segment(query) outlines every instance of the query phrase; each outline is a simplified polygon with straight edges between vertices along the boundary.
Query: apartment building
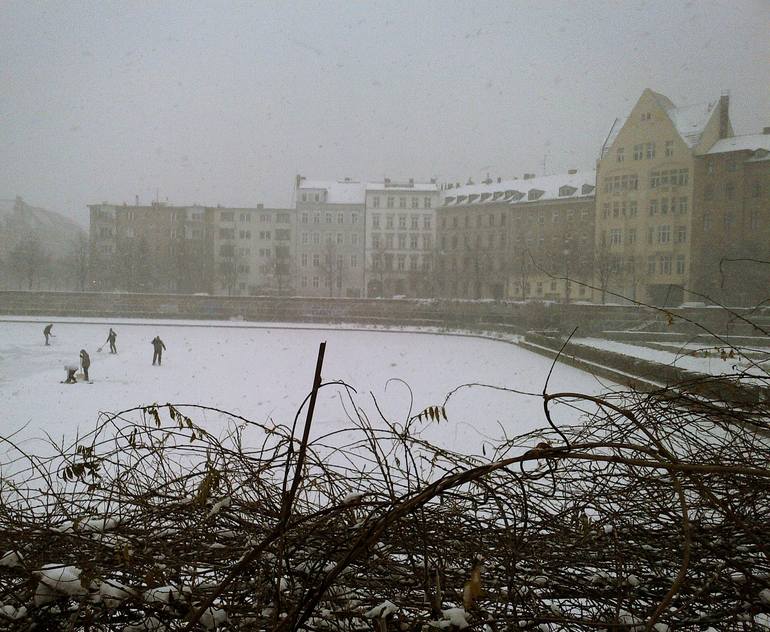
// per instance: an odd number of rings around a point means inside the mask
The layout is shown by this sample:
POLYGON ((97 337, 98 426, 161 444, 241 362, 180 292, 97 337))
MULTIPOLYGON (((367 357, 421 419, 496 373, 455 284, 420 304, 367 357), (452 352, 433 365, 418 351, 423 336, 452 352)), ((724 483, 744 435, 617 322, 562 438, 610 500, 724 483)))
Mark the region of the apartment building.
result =
POLYGON ((695 200, 692 225, 692 272, 690 276, 690 300, 717 303, 733 306, 753 306, 767 300, 770 293, 770 183, 770 128, 765 128, 763 134, 737 136, 719 140, 695 159, 695 200))
POLYGON ((213 293, 237 296, 252 295, 282 295, 292 292, 293 233, 296 212, 292 209, 258 207, 238 208, 206 208, 207 225, 210 229, 210 242, 215 274, 213 293))
POLYGON ((685 298, 684 288, 692 287, 694 262, 692 247, 695 168, 697 155, 704 153, 719 140, 733 135, 728 113, 729 99, 726 95, 712 102, 678 107, 663 95, 646 88, 626 119, 614 123, 604 144, 597 165, 597 175, 594 284, 601 289, 597 296, 602 301, 624 297, 660 305, 679 305, 685 298))
POLYGON ((402 182, 386 178, 381 181, 367 183, 365 190, 367 268, 367 297, 387 297, 400 296, 417 297, 434 295, 433 268, 436 229, 435 222, 435 211, 440 202, 440 192, 435 180, 427 183, 415 182, 413 178, 402 182))
POLYGON ((437 212, 438 242, 436 273, 438 295, 451 298, 478 299, 556 300, 561 301, 590 300, 595 207, 594 203, 595 171, 565 173, 538 177, 528 173, 521 179, 486 181, 480 184, 445 185, 443 202, 437 212))
POLYGON ((294 262, 296 293, 301 296, 322 297, 346 297, 357 298, 364 295, 365 281, 365 184, 348 178, 340 180, 311 180, 298 175, 295 182, 296 229, 294 262))
POLYGON ((203 292, 222 295, 287 294, 290 290, 294 209, 236 208, 194 206, 177 206, 156 202, 149 205, 120 205, 104 203, 89 205, 91 258, 89 288, 96 290, 117 290, 135 292, 203 292))

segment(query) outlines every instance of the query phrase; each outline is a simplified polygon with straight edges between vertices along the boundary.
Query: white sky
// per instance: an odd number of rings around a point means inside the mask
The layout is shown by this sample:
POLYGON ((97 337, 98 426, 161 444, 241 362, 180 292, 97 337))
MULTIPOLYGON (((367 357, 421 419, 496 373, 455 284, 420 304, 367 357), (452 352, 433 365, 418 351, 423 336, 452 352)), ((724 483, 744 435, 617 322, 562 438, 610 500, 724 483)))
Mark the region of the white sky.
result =
POLYGON ((552 173, 572 168, 591 168, 614 117, 625 115, 646 86, 661 92, 680 105, 715 99, 725 89, 731 93, 731 115, 736 133, 757 133, 770 122, 770 0, 689 1, 653 0, 514 1, 461 3, 387 0, 383 2, 39 2, 3 0, 0 13, 0 198, 22 195, 29 203, 57 210, 85 223, 87 202, 151 200, 157 190, 172 203, 290 205, 295 173, 313 177, 438 177, 441 182, 544 172, 552 173))

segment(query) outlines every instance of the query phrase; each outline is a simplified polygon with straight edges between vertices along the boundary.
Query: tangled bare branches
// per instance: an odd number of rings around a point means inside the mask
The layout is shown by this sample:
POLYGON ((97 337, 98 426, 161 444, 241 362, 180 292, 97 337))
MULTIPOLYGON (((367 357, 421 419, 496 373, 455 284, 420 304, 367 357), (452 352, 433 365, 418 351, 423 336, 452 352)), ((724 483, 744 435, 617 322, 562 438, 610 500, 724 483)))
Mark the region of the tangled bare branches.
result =
POLYGON ((441 449, 420 438, 426 424, 445 423, 441 406, 401 422, 368 418, 343 384, 327 385, 347 394, 348 428, 301 439, 292 427, 256 423, 223 411, 190 404, 140 407, 104 418, 94 432, 50 459, 19 454, 13 477, 2 478, 0 515, 0 622, 6 630, 335 630, 451 628, 557 630, 741 630, 770 625, 770 566, 767 537, 770 520, 770 440, 762 429, 770 418, 768 403, 746 410, 664 393, 616 393, 599 399, 571 392, 544 395, 546 415, 557 401, 585 411, 578 423, 502 441, 485 457, 471 457, 441 449), (230 419, 230 432, 219 438, 208 432, 201 419, 218 415, 230 419))

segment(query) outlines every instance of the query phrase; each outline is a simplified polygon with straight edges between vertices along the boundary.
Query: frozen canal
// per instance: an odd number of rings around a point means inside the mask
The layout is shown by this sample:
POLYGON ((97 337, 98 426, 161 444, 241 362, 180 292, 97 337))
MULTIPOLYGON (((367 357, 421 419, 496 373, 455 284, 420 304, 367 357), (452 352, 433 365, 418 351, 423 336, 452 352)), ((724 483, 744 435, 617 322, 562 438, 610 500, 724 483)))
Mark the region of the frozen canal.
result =
MULTIPOLYGON (((45 452, 44 435, 66 442, 95 427, 100 412, 115 412, 143 404, 158 403, 203 404, 236 413, 254 421, 289 423, 311 386, 319 342, 327 341, 323 381, 342 380, 357 390, 355 401, 371 419, 378 415, 372 401, 373 395, 390 421, 402 422, 409 413, 410 393, 398 379, 412 387, 414 414, 430 405, 441 405, 449 391, 465 383, 478 383, 536 393, 541 392, 551 361, 504 341, 465 336, 378 330, 354 331, 295 326, 242 323, 80 319, 8 319, 0 320, 0 436, 14 435, 14 441, 33 453, 45 452), (79 349, 85 348, 91 356, 90 383, 64 384, 64 364, 78 364, 79 349), (161 367, 152 366, 152 339, 159 334, 167 347, 161 367), (105 342, 110 325, 117 331, 117 355, 111 355, 105 342), (44 347, 43 328, 47 322, 54 322, 52 345, 44 347)), ((424 435, 433 442, 463 452, 478 452, 484 440, 516 435, 545 425, 541 398, 473 386, 456 392, 445 407, 449 421, 431 425, 424 435)), ((313 425, 318 433, 348 426, 339 386, 321 390, 313 425)), ((564 365, 556 365, 549 391, 567 390, 598 394, 605 388, 595 377, 564 365)), ((196 421, 215 434, 224 420, 215 415, 187 411, 196 421)), ((564 406, 557 421, 567 423, 575 421, 576 413, 564 406)))

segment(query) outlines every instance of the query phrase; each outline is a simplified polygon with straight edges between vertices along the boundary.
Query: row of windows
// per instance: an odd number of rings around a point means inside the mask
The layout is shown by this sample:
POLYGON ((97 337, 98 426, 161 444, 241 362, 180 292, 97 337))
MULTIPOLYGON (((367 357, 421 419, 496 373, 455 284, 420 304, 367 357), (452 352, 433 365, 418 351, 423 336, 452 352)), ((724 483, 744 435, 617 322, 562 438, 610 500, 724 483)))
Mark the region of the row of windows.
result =
POLYGON ((422 249, 432 249, 432 234, 426 234, 419 235, 415 234, 408 234, 400 233, 396 235, 396 242, 392 233, 387 233, 383 236, 378 233, 373 233, 371 241, 373 249, 383 248, 390 249, 394 249, 394 243, 397 243, 397 248, 403 250, 407 248, 407 238, 408 240, 408 247, 413 250, 418 249, 418 245, 421 236, 422 249))
MULTIPOLYGON (((335 223, 335 215, 336 215, 336 224, 345 224, 345 211, 337 211, 336 214, 332 211, 327 211, 323 213, 325 223, 330 224, 335 223)), ((312 213, 312 224, 321 224, 322 212, 320 211, 316 211, 312 213)), ((301 212, 300 221, 303 224, 310 224, 310 212, 301 212)), ((359 220, 359 213, 351 211, 349 220, 351 224, 357 224, 359 220)))
POLYGON ((650 171, 649 186, 652 189, 659 187, 672 186, 684 186, 688 184, 689 180, 689 169, 686 168, 682 169, 675 169, 656 171, 650 171))
MULTIPOLYGON (((235 211, 220 211, 219 214, 220 221, 227 222, 235 222, 235 211)), ((290 223, 290 213, 278 213, 276 216, 276 223, 290 223)), ((268 213, 259 213, 259 223, 272 223, 272 215, 268 213)), ((240 213, 239 218, 240 222, 245 223, 250 223, 253 213, 240 213)), ((198 213, 199 217, 195 217, 196 213, 193 213, 193 219, 202 219, 202 214, 198 213)))
MULTIPOLYGON (((656 227, 648 227, 647 232, 647 244, 657 243, 664 244, 671 242, 672 234, 672 229, 671 225, 660 225, 656 227)), ((608 235, 604 230, 600 235, 600 244, 603 246, 609 243, 610 247, 624 244, 623 233, 623 229, 619 228, 611 228, 608 235)), ((673 236, 676 243, 685 243, 687 239, 687 227, 683 225, 674 226, 673 236)), ((635 244, 637 240, 637 228, 630 228, 625 230, 625 244, 630 245, 635 244)))
POLYGON ((672 275, 672 262, 675 262, 675 274, 680 275, 685 273, 685 255, 677 255, 675 261, 672 255, 665 254, 663 255, 650 255, 647 260, 647 274, 652 275, 656 274, 665 275, 672 275))
POLYGON ((638 177, 636 174, 624 175, 608 176, 604 178, 604 192, 608 193, 634 190, 638 190, 638 177))
MULTIPOLYGON (((413 215, 409 216, 405 215, 398 215, 398 228, 402 230, 410 229, 413 230, 419 230, 420 222, 420 217, 422 217, 422 226, 424 230, 431 230, 432 224, 432 215, 413 215)), ((396 216, 392 214, 385 214, 385 230, 393 230, 396 216)), ((381 214, 372 214, 372 229, 381 229, 381 214)))
POLYGON ((383 255, 377 254, 372 255, 372 268, 376 271, 410 271, 429 271, 431 266, 431 261, 430 257, 424 257, 420 259, 419 255, 395 255, 388 253, 383 255))
POLYGON ((636 200, 616 200, 611 203, 605 202, 602 209, 602 216, 605 220, 611 216, 615 218, 622 217, 637 217, 637 204, 636 200))
MULTIPOLYGON (((388 196, 385 198, 386 202, 386 208, 396 208, 396 200, 395 196, 388 196)), ((405 195, 398 198, 398 208, 406 209, 408 199, 405 195)), ((381 208, 381 196, 372 196, 372 208, 381 208)), ((426 195, 423 199, 423 208, 427 209, 432 208, 432 198, 426 195)), ((419 197, 411 197, 411 208, 416 209, 420 208, 420 201, 419 197)))
MULTIPOLYGON (((309 233, 304 231, 301 235, 301 244, 304 245, 313 244, 317 245, 321 243, 321 233, 317 232, 309 233)), ((325 234, 325 243, 329 244, 334 243, 338 245, 344 245, 345 241, 345 233, 337 233, 335 234, 330 232, 325 234)), ((359 244, 359 233, 350 233, 349 236, 350 245, 355 246, 359 244)))
MULTIPOLYGON (((729 231, 735 226, 736 220, 734 211, 727 211, 722 214, 722 226, 724 230, 729 231)), ((761 218, 759 209, 753 209, 749 216, 749 226, 750 230, 757 230, 760 226, 760 220, 761 218)), ((703 227, 704 231, 708 231, 712 228, 714 215, 718 215, 718 212, 705 211, 703 217, 703 227)))
MULTIPOLYGON (((644 159, 654 159, 656 154, 656 144, 652 142, 635 144, 633 148, 633 160, 638 161, 644 159)), ((674 153, 674 144, 673 140, 667 140, 665 143, 665 157, 672 157, 674 153)), ((617 150, 616 157, 617 162, 624 162, 625 158, 625 148, 620 146, 617 150)))
POLYGON ((669 213, 683 215, 687 213, 688 207, 688 202, 687 197, 671 198, 664 197, 659 199, 653 199, 649 200, 648 213, 651 216, 657 215, 659 211, 661 215, 665 215, 669 213))
MULTIPOLYGON (((321 255, 318 253, 313 254, 312 258, 306 253, 301 254, 300 266, 304 268, 308 267, 310 261, 313 267, 317 268, 321 266, 321 255)), ((332 265, 332 261, 336 261, 336 267, 339 271, 344 265, 345 257, 342 255, 337 255, 335 259, 332 259, 332 255, 328 253, 324 255, 323 259, 325 267, 328 268, 332 265)), ((350 268, 358 268, 359 260, 357 253, 349 256, 350 268)))

